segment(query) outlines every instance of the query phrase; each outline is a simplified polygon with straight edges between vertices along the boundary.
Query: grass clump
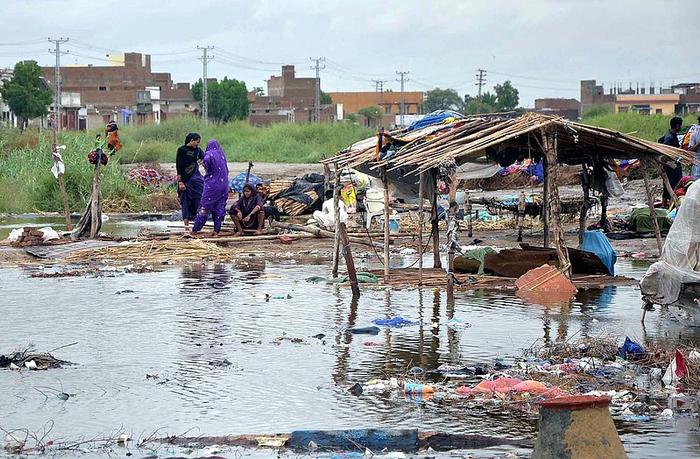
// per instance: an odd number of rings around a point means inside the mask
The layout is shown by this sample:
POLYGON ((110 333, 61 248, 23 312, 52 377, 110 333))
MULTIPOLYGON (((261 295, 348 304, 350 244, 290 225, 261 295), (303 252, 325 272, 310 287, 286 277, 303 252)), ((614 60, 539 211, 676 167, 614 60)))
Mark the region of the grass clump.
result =
MULTIPOLYGON (((646 115, 628 112, 622 113, 617 113, 593 111, 593 115, 589 115, 590 110, 583 119, 583 123, 595 126, 603 127, 623 133, 629 133, 633 135, 647 140, 656 141, 668 131, 670 121, 673 116, 656 114, 646 115)), ((689 115, 684 117, 683 132, 692 124, 697 124, 697 115, 689 115)))

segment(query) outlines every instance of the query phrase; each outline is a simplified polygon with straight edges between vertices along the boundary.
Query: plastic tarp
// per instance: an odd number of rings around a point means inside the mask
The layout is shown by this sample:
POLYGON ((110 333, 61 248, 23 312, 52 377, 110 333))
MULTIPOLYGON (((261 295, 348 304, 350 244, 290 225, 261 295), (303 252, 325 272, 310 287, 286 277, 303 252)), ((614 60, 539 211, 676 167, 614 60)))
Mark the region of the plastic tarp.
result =
MULTIPOLYGON (((653 220, 650 216, 650 212, 648 207, 634 207, 631 212, 628 223, 630 229, 639 233, 651 233, 655 232, 655 228, 653 220)), ((667 211, 664 209, 655 209, 656 215, 660 230, 662 233, 666 233, 670 227, 670 223, 667 218, 667 211)))
POLYGON ((582 244, 578 247, 581 250, 593 253, 601 260, 608 270, 610 275, 614 276, 614 268, 617 258, 616 253, 606 236, 602 231, 584 231, 582 244))
POLYGON ((683 284, 694 283, 700 283, 700 272, 698 271, 700 259, 700 198, 700 182, 695 182, 689 188, 666 238, 660 261, 652 264, 640 282, 641 291, 643 295, 656 304, 671 304, 678 300, 683 284))
MULTIPOLYGON (((246 181, 247 172, 241 172, 231 179, 230 184, 230 188, 240 194, 243 190, 243 186, 245 185, 246 181)), ((251 172, 248 177, 248 181, 252 186, 256 186, 264 181, 251 172)))
POLYGON ((501 167, 496 163, 475 163, 469 162, 457 167, 457 179, 461 180, 476 179, 489 178, 497 174, 501 167))
POLYGON ((442 123, 445 119, 450 118, 460 119, 465 117, 457 112, 450 110, 438 110, 430 113, 426 115, 419 120, 412 123, 406 130, 411 131, 435 124, 442 123))

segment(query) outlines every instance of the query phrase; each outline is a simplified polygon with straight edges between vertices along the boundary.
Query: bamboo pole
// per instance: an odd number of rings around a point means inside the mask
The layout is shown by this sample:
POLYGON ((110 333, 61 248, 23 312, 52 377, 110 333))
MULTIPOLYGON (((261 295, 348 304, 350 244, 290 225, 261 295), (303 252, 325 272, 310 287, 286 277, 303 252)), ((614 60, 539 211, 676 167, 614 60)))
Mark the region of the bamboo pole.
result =
POLYGON ((560 266, 566 276, 571 279, 570 262, 566 245, 563 228, 560 215, 560 198, 556 178, 557 156, 557 131, 551 128, 547 130, 543 128, 541 132, 547 163, 546 176, 550 176, 549 187, 549 217, 551 218, 554 235, 554 242, 560 266))
POLYGON ((578 232, 579 246, 583 241, 583 236, 586 229, 586 221, 588 213, 589 208, 590 188, 590 178, 587 167, 587 163, 583 163, 581 173, 581 179, 583 194, 583 201, 579 217, 579 234, 578 232))
MULTIPOLYGON (((662 179, 665 188, 667 192, 670 196, 675 208, 677 208, 679 204, 678 198, 675 193, 675 191, 671 185, 667 174, 665 170, 661 164, 657 161, 652 161, 662 179)), ((680 165, 677 166, 680 167, 680 165)))
POLYGON ((419 244, 419 280, 418 285, 421 286, 422 284, 423 272, 423 249, 424 213, 424 181, 425 175, 422 171, 419 176, 419 232, 418 236, 419 244))
MULTIPOLYGON (((310 227, 299 225, 273 221, 270 226, 273 227, 295 231, 306 232, 320 238, 334 238, 334 232, 315 227, 310 227)), ((349 236, 349 241, 353 243, 371 246, 373 245, 378 248, 383 247, 377 243, 372 243, 368 240, 349 236)))
POLYGON ((333 259, 332 274, 334 278, 338 275, 339 256, 340 244, 340 231, 339 227, 340 219, 339 201, 340 189, 340 176, 337 161, 334 165, 335 178, 333 198, 334 210, 334 218, 335 226, 333 252, 333 259))
POLYGON ((661 255, 663 245, 661 237, 661 233, 658 221, 656 217, 656 210, 654 206, 654 202, 649 180, 647 176, 647 160, 643 159, 641 162, 641 166, 647 200, 647 204, 650 212, 650 216, 654 223, 655 235, 659 252, 659 255, 661 255))
POLYGON ((448 246, 448 266, 447 275, 448 299, 454 297, 454 285, 455 281, 454 272, 454 263, 456 240, 456 229, 455 218, 458 206, 456 202, 457 183, 455 171, 448 176, 449 186, 449 190, 448 194, 449 198, 449 207, 447 215, 447 229, 446 233, 448 246))
POLYGON ((433 240, 433 268, 441 268, 440 248, 439 239, 439 230, 437 214, 437 197, 438 193, 437 184, 437 174, 434 168, 431 172, 432 185, 431 206, 431 221, 432 223, 431 232, 433 240))
POLYGON ((100 180, 101 156, 105 154, 101 147, 96 150, 98 151, 97 158, 97 163, 95 166, 91 199, 91 217, 90 238, 95 240, 99 235, 99 230, 101 226, 101 214, 100 189, 100 180))
POLYGON ((389 186, 386 168, 382 168, 382 180, 384 188, 384 274, 386 279, 389 275, 389 254, 390 234, 389 225, 390 209, 389 186))
MULTIPOLYGON (((65 188, 64 173, 60 172, 59 171, 57 179, 58 179, 60 193, 63 201, 65 219, 66 221, 66 231, 72 231, 71 217, 66 190, 65 188)), ((56 124, 56 120, 52 120, 51 127, 52 125, 52 156, 57 155, 59 151, 57 139, 56 124)))
POLYGON ((472 205, 470 196, 469 192, 466 192, 465 203, 464 214, 467 219, 467 234, 469 238, 473 238, 473 228, 472 209, 472 205))
POLYGON ((542 210, 543 232, 543 247, 548 248, 550 247, 550 229, 549 225, 550 219, 550 213, 549 204, 551 192, 551 174, 552 170, 550 170, 548 158, 545 153, 543 160, 544 177, 543 184, 543 205, 542 210))
POLYGON ((360 292, 355 265, 352 256, 349 239, 345 223, 338 222, 336 226, 339 230, 340 237, 343 245, 343 255, 345 259, 348 275, 350 281, 353 297, 360 297, 360 292))

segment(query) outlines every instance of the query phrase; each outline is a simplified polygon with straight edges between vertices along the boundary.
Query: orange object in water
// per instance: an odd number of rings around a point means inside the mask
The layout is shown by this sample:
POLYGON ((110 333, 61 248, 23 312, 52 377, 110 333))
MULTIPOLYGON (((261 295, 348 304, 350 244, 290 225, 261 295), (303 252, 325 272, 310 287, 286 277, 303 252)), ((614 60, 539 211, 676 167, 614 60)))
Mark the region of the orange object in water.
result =
POLYGON ((431 386, 422 384, 410 383, 406 383, 404 387, 405 393, 410 394, 430 394, 434 393, 434 388, 431 386))
POLYGON ((544 305, 554 305, 568 302, 578 292, 572 281, 554 267, 546 264, 529 271, 516 280, 515 284, 518 290, 516 294, 519 297, 531 302, 544 305))

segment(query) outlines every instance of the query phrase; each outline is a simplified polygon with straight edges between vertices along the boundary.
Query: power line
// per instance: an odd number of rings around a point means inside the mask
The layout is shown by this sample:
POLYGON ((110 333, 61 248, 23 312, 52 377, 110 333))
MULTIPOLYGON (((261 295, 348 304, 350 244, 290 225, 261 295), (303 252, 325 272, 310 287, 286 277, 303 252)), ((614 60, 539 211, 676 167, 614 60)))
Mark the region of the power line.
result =
POLYGON ((314 123, 320 123, 320 70, 326 68, 325 63, 322 67, 321 64, 325 62, 325 57, 312 58, 313 57, 309 59, 316 64, 310 68, 315 69, 316 76, 315 81, 316 90, 315 93, 315 98, 314 123))
POLYGON ((35 39, 37 40, 19 42, 7 43, 0 43, 0 46, 19 46, 31 44, 38 44, 43 42, 43 39, 35 39))
POLYGON ((405 71, 396 71, 396 74, 400 76, 400 79, 397 79, 397 81, 400 81, 400 90, 401 94, 400 95, 401 98, 400 103, 400 123, 402 127, 406 124, 404 123, 405 109, 405 105, 404 86, 406 81, 410 81, 405 77, 411 72, 405 71))
POLYGON ((208 51, 215 48, 212 46, 205 46, 203 47, 197 46, 197 49, 202 51, 202 57, 198 59, 202 60, 203 68, 203 88, 202 115, 205 123, 208 123, 208 91, 207 70, 207 66, 208 62, 212 60, 215 56, 208 56, 208 51))
POLYGON ((69 41, 69 39, 61 37, 59 38, 48 38, 48 42, 54 43, 55 48, 53 50, 49 49, 49 53, 55 54, 56 59, 55 68, 55 95, 54 108, 56 128, 59 132, 61 129, 62 120, 61 117, 61 85, 60 62, 60 56, 63 54, 68 54, 68 51, 61 51, 60 48, 61 44, 69 41))

